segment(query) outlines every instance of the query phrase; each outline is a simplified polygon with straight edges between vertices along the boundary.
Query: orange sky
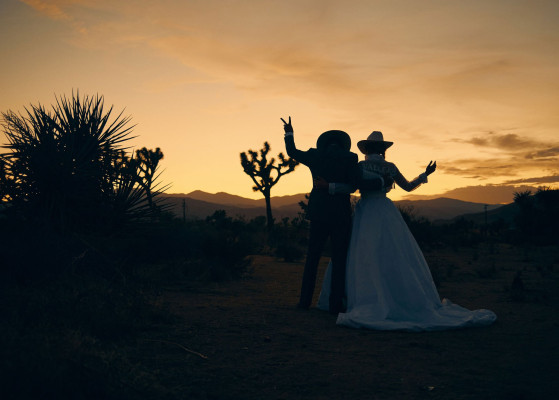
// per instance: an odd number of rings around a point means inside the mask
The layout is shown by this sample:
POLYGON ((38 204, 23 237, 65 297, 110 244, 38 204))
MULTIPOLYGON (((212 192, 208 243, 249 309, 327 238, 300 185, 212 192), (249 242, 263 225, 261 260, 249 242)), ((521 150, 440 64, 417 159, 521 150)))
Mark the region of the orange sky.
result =
MULTIPOLYGON (((270 143, 274 154, 284 150, 281 117, 292 116, 298 148, 313 147, 320 133, 333 128, 348 131, 354 144, 374 130, 382 130, 386 139, 396 142, 386 154, 410 180, 422 171, 430 160, 436 159, 439 167, 428 183, 412 193, 417 196, 447 196, 481 202, 511 202, 513 190, 543 185, 556 187, 559 180, 559 1, 400 0, 388 1, 353 0, 243 1, 46 0, 0 1, 0 28, 1 38, 0 111, 21 111, 29 103, 53 104, 56 95, 71 95, 73 88, 84 94, 103 94, 107 103, 133 117, 136 147, 160 147, 165 154, 163 180, 172 184, 171 193, 185 193, 198 189, 210 192, 222 191, 258 199, 240 165, 238 153, 270 143)), ((275 185, 273 196, 308 192, 311 182, 309 170, 302 166, 275 185)), ((390 193, 393 199, 405 198, 406 193, 399 189, 390 193)))

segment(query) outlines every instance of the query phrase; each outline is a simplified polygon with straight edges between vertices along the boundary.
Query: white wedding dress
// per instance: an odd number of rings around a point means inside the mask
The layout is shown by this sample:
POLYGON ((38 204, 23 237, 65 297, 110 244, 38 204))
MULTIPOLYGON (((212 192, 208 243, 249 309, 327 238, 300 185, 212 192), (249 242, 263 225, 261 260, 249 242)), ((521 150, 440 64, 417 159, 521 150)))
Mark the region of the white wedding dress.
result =
MULTIPOLYGON (((483 309, 471 311, 453 303, 446 299, 441 301, 432 278, 429 268, 417 243, 398 210, 384 191, 361 193, 361 198, 356 206, 347 261, 346 284, 347 312, 338 314, 337 324, 355 328, 383 330, 429 331, 488 325, 496 321, 496 316, 492 311, 483 309)), ((379 155, 368 155, 367 160, 360 163, 366 177, 378 174, 385 176, 389 173, 398 185, 409 192, 427 180, 424 173, 410 183, 403 177, 394 164, 387 162, 379 155)), ((318 308, 328 311, 330 287, 330 264, 325 274, 318 304, 318 308)))

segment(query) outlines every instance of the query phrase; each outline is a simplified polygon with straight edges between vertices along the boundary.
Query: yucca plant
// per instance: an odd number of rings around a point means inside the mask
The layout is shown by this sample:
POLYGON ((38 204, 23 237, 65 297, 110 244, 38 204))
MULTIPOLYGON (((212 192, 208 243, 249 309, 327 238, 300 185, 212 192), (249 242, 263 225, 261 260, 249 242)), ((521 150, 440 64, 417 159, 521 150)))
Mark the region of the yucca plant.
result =
MULTIPOLYGON (((25 218, 67 229, 96 229, 100 227, 110 228, 132 218, 145 217, 154 209, 149 205, 144 177, 141 172, 141 161, 127 154, 125 144, 130 140, 133 127, 129 125, 130 117, 124 117, 122 111, 112 119, 113 106, 105 110, 103 97, 98 95, 80 97, 78 93, 70 98, 60 97, 50 111, 41 105, 31 105, 24 115, 9 111, 3 114, 3 129, 8 143, 1 147, 9 151, 0 155, 3 164, 2 191, 3 199, 25 218)), ((161 192, 155 189, 155 196, 161 192)))
POLYGON ((10 191, 9 186, 11 185, 12 181, 8 176, 6 168, 6 161, 0 157, 0 205, 9 201, 9 195, 10 191))

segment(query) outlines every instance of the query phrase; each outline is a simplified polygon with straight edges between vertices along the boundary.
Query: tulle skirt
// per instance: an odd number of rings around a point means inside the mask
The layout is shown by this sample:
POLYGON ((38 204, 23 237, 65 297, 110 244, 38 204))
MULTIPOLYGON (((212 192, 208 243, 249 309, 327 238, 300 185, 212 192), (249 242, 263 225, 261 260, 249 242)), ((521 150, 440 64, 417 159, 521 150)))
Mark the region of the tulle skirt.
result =
MULTIPOLYGON (((371 194, 362 196, 356 207, 347 261, 346 283, 347 311, 338 315, 337 324, 355 328, 386 330, 429 331, 488 325, 496 321, 496 315, 490 310, 469 310, 453 303, 447 299, 441 301, 431 275, 430 270, 418 245, 398 210, 390 199, 383 194, 371 194)), ((329 264, 323 283, 318 305, 320 309, 328 310, 328 299, 330 291, 330 266, 329 264)))

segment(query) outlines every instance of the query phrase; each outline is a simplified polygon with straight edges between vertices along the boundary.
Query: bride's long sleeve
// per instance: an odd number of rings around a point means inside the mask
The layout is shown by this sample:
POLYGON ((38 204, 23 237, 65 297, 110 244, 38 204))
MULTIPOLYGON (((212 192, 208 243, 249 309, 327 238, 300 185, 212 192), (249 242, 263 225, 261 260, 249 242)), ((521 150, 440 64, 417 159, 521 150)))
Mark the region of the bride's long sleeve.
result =
POLYGON ((410 192, 414 190, 423 183, 427 183, 427 176, 424 172, 411 181, 408 181, 401 173, 395 165, 393 165, 394 169, 393 175, 392 175, 395 182, 399 186, 406 191, 410 192))

